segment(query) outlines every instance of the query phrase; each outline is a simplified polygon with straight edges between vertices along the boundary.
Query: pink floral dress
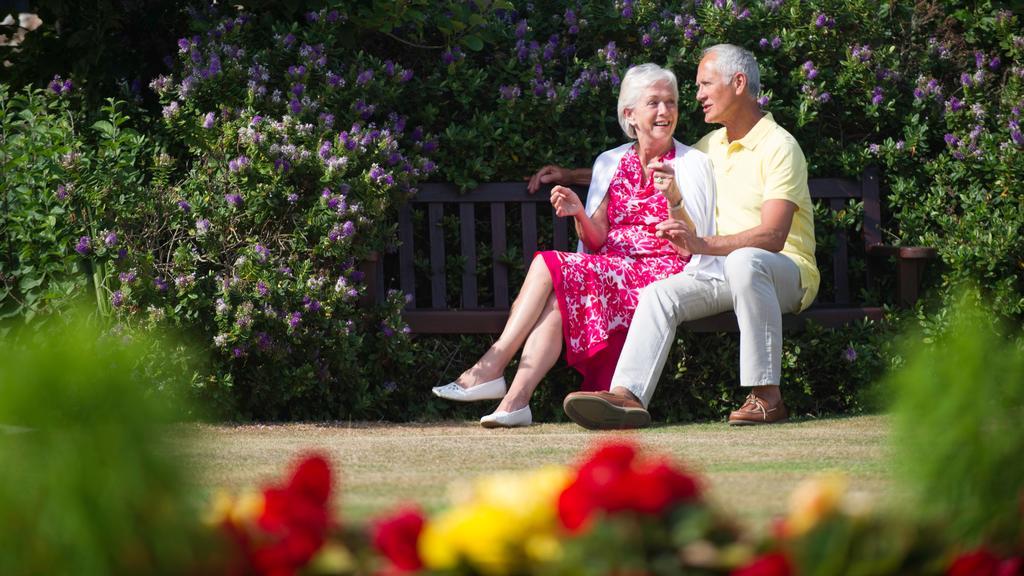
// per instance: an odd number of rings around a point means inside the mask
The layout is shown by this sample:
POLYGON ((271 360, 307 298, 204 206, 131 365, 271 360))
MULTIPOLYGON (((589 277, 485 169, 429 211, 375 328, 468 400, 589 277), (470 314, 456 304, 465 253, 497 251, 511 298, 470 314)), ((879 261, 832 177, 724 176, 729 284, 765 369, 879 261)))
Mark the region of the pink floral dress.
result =
MULTIPOLYGON (((607 390, 636 306, 640 289, 653 282, 683 271, 688 259, 677 254, 669 242, 655 236, 655 225, 668 218, 667 202, 650 179, 641 187, 642 167, 635 148, 630 148, 621 159, 609 186, 607 212, 609 231, 605 244, 594 254, 545 251, 540 253, 552 277, 561 316, 568 363, 583 375, 582 390, 607 390)), ((667 162, 673 159, 675 150, 671 150, 659 160, 667 162)))

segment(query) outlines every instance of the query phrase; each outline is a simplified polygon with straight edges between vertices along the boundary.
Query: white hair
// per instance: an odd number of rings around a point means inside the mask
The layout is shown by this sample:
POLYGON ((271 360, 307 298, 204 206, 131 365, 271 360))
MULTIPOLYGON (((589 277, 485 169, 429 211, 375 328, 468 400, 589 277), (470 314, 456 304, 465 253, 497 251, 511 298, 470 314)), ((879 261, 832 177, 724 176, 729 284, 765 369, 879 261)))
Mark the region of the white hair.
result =
POLYGON ((630 124, 625 116, 625 110, 635 108, 643 96, 645 90, 654 85, 663 82, 668 82, 676 100, 678 100, 678 85, 676 76, 672 71, 652 63, 646 63, 631 67, 624 76, 621 83, 617 106, 618 120, 623 131, 631 140, 637 137, 635 128, 630 124))
POLYGON ((755 56, 748 50, 732 44, 718 44, 704 50, 703 54, 704 58, 710 55, 716 56, 713 62, 714 69, 723 77, 724 82, 730 82, 736 73, 743 73, 747 80, 747 94, 756 99, 761 91, 759 68, 755 56))

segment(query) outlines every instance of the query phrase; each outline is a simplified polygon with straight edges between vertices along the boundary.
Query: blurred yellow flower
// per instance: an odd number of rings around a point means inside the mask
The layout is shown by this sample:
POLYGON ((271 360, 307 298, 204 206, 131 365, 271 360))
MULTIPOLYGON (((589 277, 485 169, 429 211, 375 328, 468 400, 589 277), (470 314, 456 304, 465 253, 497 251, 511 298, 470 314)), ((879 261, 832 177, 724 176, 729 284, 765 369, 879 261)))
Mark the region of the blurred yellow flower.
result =
POLYGON ((479 572, 497 576, 523 571, 524 566, 557 558, 561 551, 555 533, 557 526, 557 498, 571 478, 569 470, 562 467, 548 467, 522 474, 501 474, 479 479, 458 504, 426 524, 419 541, 419 551, 425 565, 431 569, 451 569, 466 562, 479 572))
POLYGON ((834 513, 838 508, 847 489, 848 481, 842 474, 835 472, 829 472, 801 482, 790 495, 789 510, 789 515, 785 522, 786 535, 793 537, 802 535, 814 528, 817 524, 834 513))
POLYGON ((209 525, 220 525, 225 523, 237 526, 253 523, 263 513, 264 499, 262 492, 248 491, 236 496, 225 490, 218 490, 214 495, 209 509, 202 520, 209 525))

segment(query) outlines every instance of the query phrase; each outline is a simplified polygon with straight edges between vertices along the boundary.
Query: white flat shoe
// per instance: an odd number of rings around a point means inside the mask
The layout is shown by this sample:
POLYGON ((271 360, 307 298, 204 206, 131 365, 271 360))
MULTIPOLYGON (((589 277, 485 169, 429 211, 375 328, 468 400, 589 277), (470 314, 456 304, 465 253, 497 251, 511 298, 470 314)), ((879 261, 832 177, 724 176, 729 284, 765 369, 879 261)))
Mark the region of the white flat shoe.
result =
POLYGON ((482 383, 467 389, 453 382, 446 385, 432 388, 433 395, 452 401, 469 402, 487 400, 499 400, 505 396, 507 388, 504 376, 497 379, 482 383))
POLYGON ((480 424, 485 428, 501 428, 524 427, 532 425, 532 413, 528 404, 526 407, 512 412, 502 411, 498 411, 480 418, 480 424))

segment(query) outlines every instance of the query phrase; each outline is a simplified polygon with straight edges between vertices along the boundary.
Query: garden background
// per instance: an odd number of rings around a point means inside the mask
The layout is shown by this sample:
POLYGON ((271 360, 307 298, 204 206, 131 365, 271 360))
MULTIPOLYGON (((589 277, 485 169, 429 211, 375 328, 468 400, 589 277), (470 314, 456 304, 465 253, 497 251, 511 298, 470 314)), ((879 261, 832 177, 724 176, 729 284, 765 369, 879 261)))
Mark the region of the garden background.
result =
MULTIPOLYGON (((703 48, 724 41, 752 49, 762 67, 762 104, 801 142, 813 176, 857 176, 868 164, 881 166, 886 242, 937 247, 941 258, 929 268, 927 297, 916 310, 892 311, 885 322, 787 336, 783 372, 788 402, 800 416, 867 410, 864 388, 903 359, 891 345, 894 335, 914 325, 927 341, 948 325, 948 304, 967 284, 989 313, 1018 325, 1024 316, 1024 261, 1021 109, 1024 104, 1024 41, 1019 10, 1009 3, 936 1, 596 2, 249 2, 239 6, 157 1, 38 2, 41 25, 2 50, 0 157, 3 177, 0 231, 0 316, 6 326, 42 327, 85 299, 96 321, 117 336, 173 329, 189 343, 150 359, 143 382, 161 392, 200 401, 205 416, 221 420, 418 420, 479 415, 426 398, 428 387, 450 381, 488 345, 487 337, 411 337, 400 320, 401 293, 367 306, 361 261, 396 250, 397 208, 425 181, 451 181, 468 190, 481 181, 520 180, 545 163, 587 167, 597 153, 624 140, 613 114, 618 82, 630 64, 651 61, 670 66, 680 78, 679 140, 693 142, 706 132, 690 82, 703 48)), ((735 336, 680 334, 652 416, 666 422, 719 418, 737 402, 735 336)), ((563 364, 544 382, 533 405, 538 420, 562 420, 559 402, 577 379, 563 364)), ((842 213, 816 212, 819 239, 839 225, 856 231, 863 207, 853 203, 842 213)), ((862 301, 891 303, 891 278, 878 286, 861 283, 862 301)), ((521 277, 521 254, 508 253, 515 285, 521 277)), ((461 275, 460 262, 450 261, 448 275, 461 275)))

